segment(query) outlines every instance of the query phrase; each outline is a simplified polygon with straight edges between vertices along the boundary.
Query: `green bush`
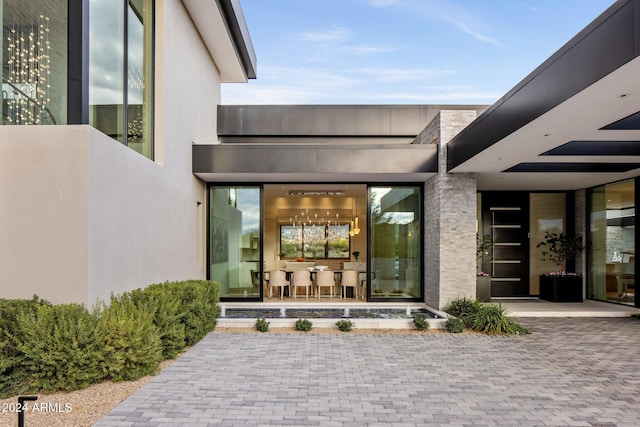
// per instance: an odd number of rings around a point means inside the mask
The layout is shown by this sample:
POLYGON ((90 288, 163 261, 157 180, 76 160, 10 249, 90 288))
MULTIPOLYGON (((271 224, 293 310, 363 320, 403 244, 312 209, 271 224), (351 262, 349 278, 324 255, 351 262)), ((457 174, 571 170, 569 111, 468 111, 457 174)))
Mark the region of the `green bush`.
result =
POLYGON ((428 330, 430 326, 426 316, 422 315, 415 315, 413 318, 413 323, 416 328, 420 330, 428 330))
POLYGON ((463 322, 464 327, 480 332, 491 334, 528 334, 531 332, 507 316, 505 310, 500 304, 482 303, 476 300, 464 298, 459 298, 451 301, 449 305, 445 311, 449 314, 458 318, 463 322))
POLYGON ((295 324, 295 329, 299 331, 309 332, 312 328, 312 322, 306 319, 298 319, 295 324))
POLYGON ((143 376, 156 373, 159 363, 162 358, 162 346, 158 331, 153 322, 154 316, 153 309, 149 306, 135 304, 130 295, 126 293, 121 296, 111 298, 111 303, 107 308, 103 303, 98 305, 96 312, 97 321, 97 339, 103 355, 100 365, 103 377, 116 381, 125 381, 138 379, 143 376))
POLYGON ((162 354, 165 359, 174 358, 184 347, 193 345, 199 341, 209 332, 215 328, 220 312, 219 303, 219 285, 215 282, 200 280, 192 280, 179 282, 168 282, 151 285, 144 289, 139 289, 131 292, 132 297, 137 305, 148 305, 154 314, 154 323, 158 329, 162 345, 162 354))
POLYGON ((36 297, 31 300, 0 300, 0 398, 9 397, 19 394, 79 389, 102 379, 127 380, 155 372, 161 358, 173 358, 188 345, 193 345, 215 327, 219 313, 219 284, 209 281, 194 280, 188 281, 157 284, 112 298, 110 307, 99 301, 91 312, 77 304, 52 305, 36 297))
POLYGON ((153 323, 156 327, 161 343, 163 359, 170 359, 175 358, 186 345, 185 336, 185 326, 182 321, 183 313, 179 299, 172 296, 172 294, 159 287, 150 287, 152 288, 140 289, 135 290, 130 293, 132 301, 138 307, 147 309, 153 313, 153 323))
POLYGON ((17 350, 17 343, 23 340, 22 331, 18 326, 18 316, 20 313, 29 314, 36 314, 38 306, 51 305, 46 301, 41 299, 35 295, 31 300, 14 300, 0 299, 0 398, 8 397, 22 393, 28 380, 28 373, 24 366, 23 360, 24 355, 17 350))
POLYGON ((530 330, 521 325, 511 318, 508 318, 510 334, 530 334, 531 332, 530 330))
POLYGON ((96 334, 96 318, 84 306, 77 304, 63 304, 54 306, 44 305, 38 306, 35 312, 23 312, 18 315, 17 322, 20 335, 17 341, 17 349, 21 354, 21 361, 28 375, 28 390, 39 390, 46 392, 61 390, 69 391, 82 388, 102 378, 99 363, 103 356, 96 334))
POLYGON ((336 322, 336 325, 340 331, 344 332, 348 332, 352 330, 354 324, 351 320, 343 319, 336 322))
POLYGON ((168 293, 171 298, 176 298, 179 302, 181 309, 181 320, 185 328, 185 342, 187 346, 192 346, 202 339, 204 336, 215 328, 220 312, 218 303, 219 299, 219 286, 211 281, 197 280, 191 280, 180 282, 169 282, 158 285, 151 285, 160 287, 163 291, 168 293))
POLYGON ((445 311, 452 316, 457 317, 461 319, 465 327, 471 328, 470 323, 474 314, 480 309, 482 303, 474 299, 463 298, 459 298, 451 301, 448 307, 445 311))
POLYGON ((258 331, 263 332, 267 332, 269 328, 270 322, 266 321, 264 318, 260 318, 256 320, 255 327, 258 331))
POLYGON ((508 320, 503 306, 496 304, 482 304, 476 313, 470 316, 470 325, 473 330, 490 334, 499 334, 506 333, 509 328, 508 320))
POLYGON ((477 312, 471 316, 471 322, 470 320, 471 329, 489 334, 506 334, 527 333, 529 332, 507 316, 504 307, 498 304, 482 304, 477 312))
POLYGON ((448 331, 452 333, 462 333, 464 330, 464 325, 463 321, 459 318, 455 317, 451 317, 445 322, 445 326, 448 331))

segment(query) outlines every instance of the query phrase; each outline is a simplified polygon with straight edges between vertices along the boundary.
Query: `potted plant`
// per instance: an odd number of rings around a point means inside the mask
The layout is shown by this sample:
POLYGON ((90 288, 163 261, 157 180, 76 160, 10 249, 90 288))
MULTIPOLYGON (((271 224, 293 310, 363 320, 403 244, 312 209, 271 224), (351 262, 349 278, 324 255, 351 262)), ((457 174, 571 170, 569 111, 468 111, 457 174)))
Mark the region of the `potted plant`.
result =
POLYGON ((484 271, 483 266, 485 258, 490 256, 490 250, 493 248, 494 244, 492 237, 488 234, 480 236, 478 233, 476 241, 477 245, 476 256, 477 261, 476 278, 476 300, 484 302, 489 302, 491 298, 491 278, 488 272, 484 271))
POLYGON ((578 234, 571 236, 564 233, 557 233, 546 231, 544 240, 537 245, 538 248, 544 248, 541 253, 541 261, 549 260, 558 266, 561 270, 545 273, 540 276, 540 298, 546 300, 556 302, 583 302, 583 294, 582 277, 578 274, 574 272, 566 272, 568 260, 572 265, 577 255, 585 249, 582 235, 578 234))

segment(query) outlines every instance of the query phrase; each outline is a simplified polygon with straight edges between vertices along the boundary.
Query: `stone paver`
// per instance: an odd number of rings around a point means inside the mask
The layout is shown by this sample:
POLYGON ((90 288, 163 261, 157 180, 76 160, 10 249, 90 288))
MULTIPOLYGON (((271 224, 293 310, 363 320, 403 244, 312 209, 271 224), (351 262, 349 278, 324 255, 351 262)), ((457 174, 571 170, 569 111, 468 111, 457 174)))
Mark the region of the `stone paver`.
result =
POLYGON ((327 335, 310 333, 288 334, 212 333, 98 422, 97 426, 339 426, 417 426, 432 425, 455 426, 640 426, 640 320, 628 318, 593 319, 583 318, 528 318, 519 320, 535 332, 527 336, 501 336, 437 334, 418 335, 358 334, 327 335))

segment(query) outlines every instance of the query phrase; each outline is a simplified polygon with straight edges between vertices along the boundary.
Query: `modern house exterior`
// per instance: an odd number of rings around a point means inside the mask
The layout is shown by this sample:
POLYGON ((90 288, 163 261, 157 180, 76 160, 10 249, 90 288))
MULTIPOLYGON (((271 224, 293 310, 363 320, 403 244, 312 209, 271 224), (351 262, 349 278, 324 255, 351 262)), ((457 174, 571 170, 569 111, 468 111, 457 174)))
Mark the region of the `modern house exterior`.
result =
POLYGON ((141 0, 137 1, 71 0, 62 8, 60 2, 0 0, 3 26, 3 124, 0 128, 0 296, 7 298, 38 296, 57 302, 93 303, 99 298, 159 281, 206 277, 220 282, 224 300, 267 301, 267 272, 311 263, 337 270, 354 268, 360 271, 361 300, 373 302, 417 301, 441 309, 454 297, 476 297, 478 268, 490 273, 491 297, 530 298, 540 295, 539 275, 552 270, 573 269, 581 274, 584 298, 640 306, 635 284, 637 234, 635 218, 640 161, 640 0, 619 0, 493 105, 301 105, 220 105, 220 82, 242 82, 256 77, 256 59, 238 1, 227 0, 141 0), (556 266, 542 260, 538 244, 547 232, 581 233, 590 244, 571 265, 556 266), (14 59, 29 46, 12 42, 22 34, 37 38, 43 24, 47 30, 29 65, 14 59), (477 236, 490 235, 493 245, 484 258, 477 253, 477 236))

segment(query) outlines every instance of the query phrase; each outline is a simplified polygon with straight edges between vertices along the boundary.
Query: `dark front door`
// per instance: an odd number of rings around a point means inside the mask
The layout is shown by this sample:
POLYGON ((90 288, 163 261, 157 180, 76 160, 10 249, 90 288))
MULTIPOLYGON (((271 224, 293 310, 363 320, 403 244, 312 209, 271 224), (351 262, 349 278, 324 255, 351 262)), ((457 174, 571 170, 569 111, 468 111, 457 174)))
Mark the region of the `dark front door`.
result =
POLYGON ((529 296, 530 292, 528 268, 529 250, 528 238, 529 222, 529 200, 528 193, 501 192, 482 193, 483 229, 491 235, 494 244, 491 254, 490 264, 491 284, 491 297, 514 297, 529 296))

